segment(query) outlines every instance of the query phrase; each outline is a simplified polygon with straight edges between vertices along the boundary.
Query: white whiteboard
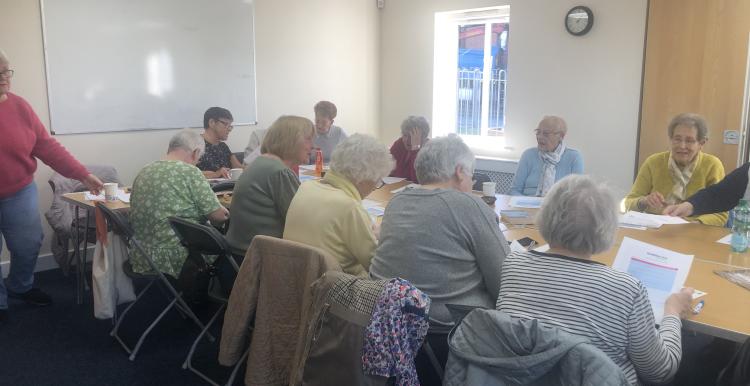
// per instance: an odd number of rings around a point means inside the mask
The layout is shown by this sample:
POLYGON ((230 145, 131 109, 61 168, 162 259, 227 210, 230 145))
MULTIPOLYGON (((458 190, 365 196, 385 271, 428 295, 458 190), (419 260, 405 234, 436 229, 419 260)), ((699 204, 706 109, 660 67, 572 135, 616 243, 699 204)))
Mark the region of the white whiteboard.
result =
POLYGON ((255 123, 256 117, 253 7, 253 0, 40 0, 42 15, 51 126, 51 132, 58 134, 197 127, 203 127, 203 114, 208 107, 218 106, 230 109, 237 124, 255 123))

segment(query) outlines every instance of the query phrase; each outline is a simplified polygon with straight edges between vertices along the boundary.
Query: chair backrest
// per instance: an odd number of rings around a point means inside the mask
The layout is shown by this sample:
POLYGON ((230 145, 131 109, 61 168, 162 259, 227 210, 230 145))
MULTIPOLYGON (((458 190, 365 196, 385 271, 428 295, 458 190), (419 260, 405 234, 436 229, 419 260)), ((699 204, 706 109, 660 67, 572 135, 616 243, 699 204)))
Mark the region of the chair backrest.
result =
POLYGON ((748 338, 730 361, 728 365, 720 372, 716 385, 719 386, 738 386, 750 384, 750 338, 748 338))
POLYGON ((227 255, 229 252, 229 246, 223 235, 217 230, 210 226, 198 224, 180 217, 170 216, 168 219, 171 226, 177 236, 180 240, 181 244, 190 250, 206 255, 227 255))
POLYGON ((235 185, 235 181, 224 181, 216 184, 215 184, 211 187, 213 192, 233 191, 235 185))
POLYGON ((95 205, 101 210, 110 226, 112 227, 112 231, 128 240, 133 239, 134 232, 127 218, 123 213, 115 211, 107 207, 104 203, 99 202, 95 205))
POLYGON ((473 185, 472 189, 476 191, 480 191, 482 190, 482 186, 484 182, 491 182, 491 179, 486 174, 478 172, 475 172, 473 175, 474 185, 473 185))

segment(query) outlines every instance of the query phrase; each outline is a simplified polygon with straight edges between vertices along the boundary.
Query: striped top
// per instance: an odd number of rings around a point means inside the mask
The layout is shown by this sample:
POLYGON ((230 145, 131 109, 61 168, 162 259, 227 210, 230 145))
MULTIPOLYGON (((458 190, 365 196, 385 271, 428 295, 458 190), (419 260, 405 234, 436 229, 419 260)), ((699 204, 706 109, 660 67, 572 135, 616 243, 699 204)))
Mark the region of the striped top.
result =
POLYGON ((652 383, 661 383, 673 377, 679 366, 681 355, 681 320, 675 316, 665 316, 657 330, 646 289, 638 280, 626 273, 617 271, 598 262, 551 254, 530 251, 510 254, 506 259, 502 269, 499 295, 496 305, 497 309, 519 318, 538 319, 543 323, 557 327, 567 332, 588 338, 591 344, 600 349, 622 368, 630 383, 636 385, 642 381, 652 383))

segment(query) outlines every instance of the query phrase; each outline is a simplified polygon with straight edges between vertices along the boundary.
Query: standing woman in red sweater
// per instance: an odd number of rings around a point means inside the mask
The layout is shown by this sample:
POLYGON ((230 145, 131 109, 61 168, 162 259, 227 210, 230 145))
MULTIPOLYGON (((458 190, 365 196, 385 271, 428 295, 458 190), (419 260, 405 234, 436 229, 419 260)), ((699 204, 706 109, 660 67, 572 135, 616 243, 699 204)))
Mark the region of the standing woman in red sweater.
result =
POLYGON ((93 175, 61 145, 51 137, 29 104, 19 96, 10 93, 11 79, 14 73, 5 54, 0 49, 0 230, 0 249, 4 240, 10 252, 11 269, 5 283, 0 279, 0 325, 7 321, 8 297, 20 299, 28 303, 41 306, 51 304, 50 296, 33 286, 35 266, 43 237, 43 233, 39 211, 37 189, 33 180, 38 158, 64 176, 79 180, 97 194, 103 183, 93 175))
POLYGON ((429 139, 431 129, 429 124, 425 118, 421 116, 409 116, 402 122, 401 127, 402 136, 395 141, 391 147, 390 151, 396 162, 396 166, 389 176, 394 177, 401 177, 413 182, 418 182, 414 165, 418 153, 421 148, 429 139))

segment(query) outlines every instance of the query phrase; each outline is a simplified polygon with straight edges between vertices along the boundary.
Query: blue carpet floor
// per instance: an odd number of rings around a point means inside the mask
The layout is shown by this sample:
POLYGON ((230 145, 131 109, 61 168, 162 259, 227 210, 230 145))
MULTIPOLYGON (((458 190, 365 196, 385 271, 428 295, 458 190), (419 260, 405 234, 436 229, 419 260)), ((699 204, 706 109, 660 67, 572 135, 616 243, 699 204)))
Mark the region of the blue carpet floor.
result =
MULTIPOLYGON (((54 304, 47 307, 37 307, 11 300, 9 311, 9 321, 0 328, 0 385, 17 386, 36 385, 203 385, 207 384, 191 372, 181 368, 190 346, 199 332, 197 327, 173 311, 152 331, 135 360, 131 362, 126 353, 116 340, 109 335, 112 325, 111 320, 98 320, 94 318, 91 291, 86 293, 84 305, 77 305, 75 301, 75 281, 73 277, 64 277, 59 269, 37 273, 36 284, 53 297, 54 304)), ((166 303, 164 296, 152 288, 144 300, 149 300, 132 311, 121 328, 126 341, 134 344, 140 332, 158 313, 166 303)), ((227 379, 229 371, 216 363, 217 345, 205 343, 200 346, 196 363, 220 380, 227 379)), ((215 307, 210 304, 197 311, 202 320, 207 321, 215 307)), ((243 375, 239 374, 236 384, 242 384, 243 375)), ((220 322, 214 332, 219 336, 220 322)))

